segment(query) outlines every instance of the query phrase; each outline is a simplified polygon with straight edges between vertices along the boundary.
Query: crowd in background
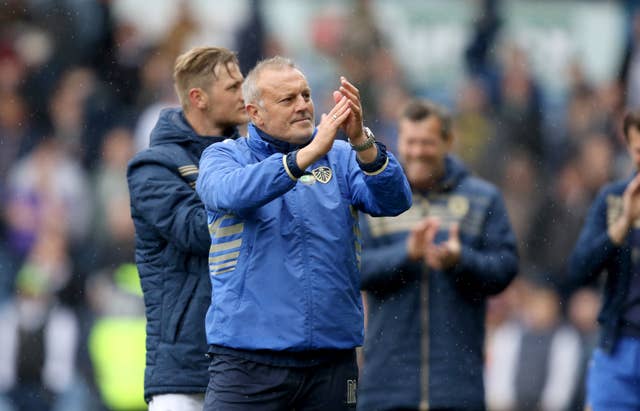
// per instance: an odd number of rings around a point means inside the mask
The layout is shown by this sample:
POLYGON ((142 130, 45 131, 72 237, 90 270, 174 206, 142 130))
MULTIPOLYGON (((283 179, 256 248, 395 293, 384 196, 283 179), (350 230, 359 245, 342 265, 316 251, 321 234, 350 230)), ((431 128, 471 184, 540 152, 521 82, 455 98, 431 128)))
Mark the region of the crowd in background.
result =
MULTIPOLYGON (((144 359, 144 307, 135 271, 133 234, 125 172, 129 158, 148 143, 148 135, 161 107, 178 104, 172 86, 173 63, 192 33, 200 30, 186 6, 161 39, 149 44, 140 37, 135 26, 115 19, 110 1, 52 0, 9 0, 0 4, 0 410, 42 409, 83 410, 107 408, 117 410, 143 409, 141 380, 144 359)), ((602 84, 590 83, 578 61, 566 70, 570 75, 565 102, 550 115, 541 87, 530 67, 526 50, 512 44, 497 52, 495 43, 503 20, 495 1, 485 1, 471 30, 464 56, 466 76, 450 96, 456 136, 456 152, 474 172, 501 187, 519 244, 521 267, 515 284, 490 302, 486 357, 487 400, 492 410, 580 410, 585 362, 597 339, 598 284, 570 294, 565 291, 566 262, 594 196, 606 181, 631 174, 619 125, 626 106, 636 106, 640 88, 640 55, 634 46, 640 37, 640 18, 629 12, 629 40, 616 79, 602 84)), ((415 92, 404 79, 402 66, 393 56, 371 12, 372 1, 353 1, 348 30, 327 20, 314 29, 314 51, 322 63, 308 70, 311 84, 326 79, 326 66, 344 75, 360 88, 367 126, 394 152, 396 109, 415 92)), ((221 44, 237 50, 244 74, 259 58, 289 52, 270 35, 259 13, 269 2, 251 1, 246 24, 239 26, 233 44, 221 44)), ((320 106, 338 80, 313 88, 320 106)))

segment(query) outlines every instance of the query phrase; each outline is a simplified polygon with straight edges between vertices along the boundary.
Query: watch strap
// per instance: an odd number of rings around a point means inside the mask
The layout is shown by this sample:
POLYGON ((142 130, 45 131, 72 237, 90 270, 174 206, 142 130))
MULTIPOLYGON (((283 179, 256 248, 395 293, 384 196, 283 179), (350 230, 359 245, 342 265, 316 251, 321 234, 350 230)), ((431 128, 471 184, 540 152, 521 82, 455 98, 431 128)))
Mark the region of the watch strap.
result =
POLYGON ((355 145, 351 143, 351 141, 349 138, 349 142, 351 146, 354 151, 359 152, 366 150, 370 148, 374 145, 375 141, 375 137, 371 131, 368 127, 363 127, 363 131, 367 138, 363 143, 355 145))

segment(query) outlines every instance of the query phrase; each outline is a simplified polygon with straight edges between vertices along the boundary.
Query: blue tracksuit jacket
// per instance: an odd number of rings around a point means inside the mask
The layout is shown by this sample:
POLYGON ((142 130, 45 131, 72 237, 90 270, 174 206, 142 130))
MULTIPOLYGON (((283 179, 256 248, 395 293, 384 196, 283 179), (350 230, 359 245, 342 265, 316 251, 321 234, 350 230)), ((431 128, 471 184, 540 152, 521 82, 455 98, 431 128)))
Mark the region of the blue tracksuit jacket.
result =
POLYGON ((213 145, 203 153, 197 190, 207 210, 211 240, 209 267, 213 289, 211 303, 206 320, 207 339, 210 344, 242 350, 302 351, 322 349, 350 349, 363 343, 363 313, 360 292, 360 237, 357 214, 359 210, 375 215, 398 215, 411 205, 411 193, 402 169, 390 153, 387 163, 377 172, 366 175, 357 164, 355 153, 345 141, 336 141, 330 152, 307 169, 317 177, 312 185, 292 178, 287 172, 285 155, 262 138, 254 127, 249 125, 249 137, 213 145))

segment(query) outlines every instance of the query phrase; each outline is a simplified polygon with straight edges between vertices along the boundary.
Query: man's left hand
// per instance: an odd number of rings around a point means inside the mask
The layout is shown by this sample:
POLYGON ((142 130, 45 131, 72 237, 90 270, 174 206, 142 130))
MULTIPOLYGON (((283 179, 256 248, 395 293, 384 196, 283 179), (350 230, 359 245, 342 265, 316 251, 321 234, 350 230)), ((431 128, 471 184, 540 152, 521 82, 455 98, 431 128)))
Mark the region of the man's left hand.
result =
POLYGON ((340 77, 341 85, 338 91, 333 91, 333 97, 336 104, 344 96, 348 98, 350 106, 351 112, 348 118, 343 124, 344 132, 353 144, 363 143, 366 138, 363 131, 363 121, 362 108, 359 90, 344 77, 340 77))
POLYGON ((447 241, 439 244, 435 244, 435 238, 440 223, 434 222, 427 227, 426 232, 426 247, 424 259, 426 264, 431 267, 438 270, 445 270, 450 268, 457 264, 460 258, 461 250, 461 244, 459 236, 459 226, 456 222, 450 227, 447 241))

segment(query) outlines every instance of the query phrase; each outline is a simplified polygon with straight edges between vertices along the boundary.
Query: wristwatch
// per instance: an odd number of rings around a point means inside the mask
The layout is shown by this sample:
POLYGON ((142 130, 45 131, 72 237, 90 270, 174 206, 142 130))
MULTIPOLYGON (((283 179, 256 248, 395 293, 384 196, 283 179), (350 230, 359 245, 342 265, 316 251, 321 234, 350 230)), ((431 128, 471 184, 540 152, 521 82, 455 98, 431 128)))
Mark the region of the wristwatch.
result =
POLYGON ((366 138, 365 142, 357 145, 352 144, 350 139, 349 138, 349 143, 350 143, 353 150, 357 152, 360 152, 368 149, 373 146, 375 141, 375 137, 371 130, 367 127, 363 127, 363 131, 366 137, 366 138))

